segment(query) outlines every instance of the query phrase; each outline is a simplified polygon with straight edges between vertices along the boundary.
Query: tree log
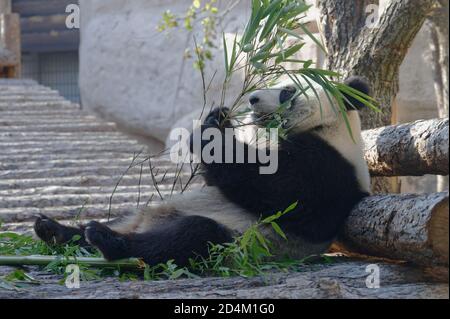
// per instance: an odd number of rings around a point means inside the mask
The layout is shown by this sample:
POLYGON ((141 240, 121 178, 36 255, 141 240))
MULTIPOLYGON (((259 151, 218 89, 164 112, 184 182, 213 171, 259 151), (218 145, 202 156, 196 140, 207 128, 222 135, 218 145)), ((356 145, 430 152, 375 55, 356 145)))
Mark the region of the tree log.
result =
POLYGON ((376 256, 398 260, 404 260, 426 266, 448 266, 449 248, 449 206, 448 193, 434 193, 436 194, 418 195, 407 194, 397 195, 382 195, 369 197, 360 202, 349 217, 341 235, 340 241, 347 247, 353 251, 367 255, 376 256))
POLYGON ((422 120, 412 123, 385 127, 363 132, 363 137, 365 144, 365 158, 369 166, 370 172, 372 176, 421 176, 426 174, 441 175, 449 175, 449 120, 448 119, 422 120))

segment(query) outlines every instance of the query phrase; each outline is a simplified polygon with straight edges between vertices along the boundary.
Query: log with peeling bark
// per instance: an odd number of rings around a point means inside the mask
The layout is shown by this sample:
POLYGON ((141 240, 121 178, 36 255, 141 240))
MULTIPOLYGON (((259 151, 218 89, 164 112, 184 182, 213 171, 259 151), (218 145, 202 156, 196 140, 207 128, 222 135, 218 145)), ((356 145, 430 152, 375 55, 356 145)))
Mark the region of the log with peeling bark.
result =
POLYGON ((372 176, 421 176, 426 174, 441 175, 449 175, 449 121, 447 117, 447 119, 422 120, 411 123, 393 126, 384 127, 363 132, 363 137, 365 144, 365 158, 367 162, 372 176))
POLYGON ((369 197, 360 202, 349 217, 341 235, 340 241, 348 248, 356 252, 368 255, 407 261, 426 266, 448 266, 449 250, 449 196, 448 192, 422 195, 405 194, 397 195, 381 195, 369 197))

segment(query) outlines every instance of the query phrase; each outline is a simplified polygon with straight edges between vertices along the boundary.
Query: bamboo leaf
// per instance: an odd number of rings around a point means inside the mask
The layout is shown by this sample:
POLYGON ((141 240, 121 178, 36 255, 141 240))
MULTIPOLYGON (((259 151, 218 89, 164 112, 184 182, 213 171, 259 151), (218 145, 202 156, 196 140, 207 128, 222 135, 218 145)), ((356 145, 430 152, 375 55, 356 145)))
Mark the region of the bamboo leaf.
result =
POLYGON ((241 42, 243 48, 246 44, 249 44, 256 36, 258 32, 256 31, 259 29, 261 20, 262 20, 263 10, 261 10, 261 4, 260 0, 253 0, 252 3, 252 16, 248 24, 244 33, 244 35, 241 42))
POLYGON ((268 252, 270 251, 270 250, 267 243, 265 239, 260 232, 256 231, 258 232, 255 232, 255 235, 258 241, 264 249, 268 252))
POLYGON ((284 215, 292 211, 297 208, 298 204, 298 201, 292 204, 283 211, 282 215, 284 215))
POLYGON ((273 222, 272 221, 271 225, 275 232, 284 239, 287 240, 287 238, 285 234, 277 223, 273 222))
POLYGON ((269 5, 264 12, 262 18, 263 19, 270 15, 271 14, 279 7, 283 0, 276 0, 274 1, 270 1, 270 3, 269 5))
POLYGON ((315 42, 324 53, 327 53, 327 51, 325 47, 323 45, 308 29, 304 24, 300 24, 300 28, 315 42))
POLYGON ((275 220, 279 219, 280 215, 281 217, 282 212, 280 211, 275 214, 268 217, 262 220, 261 223, 266 224, 268 224, 274 221, 275 220))
POLYGON ((230 63, 229 68, 231 73, 237 61, 238 52, 237 51, 237 35, 236 33, 233 43, 232 54, 230 63))
POLYGON ((302 43, 293 46, 287 50, 283 52, 282 56, 277 58, 275 62, 276 63, 278 64, 284 62, 286 58, 290 57, 299 51, 304 45, 304 43, 302 43))
POLYGON ((277 24, 280 17, 282 13, 282 11, 278 9, 279 10, 275 10, 275 8, 273 11, 266 22, 264 27, 259 38, 259 40, 260 42, 268 36, 270 32, 272 32, 274 28, 277 24))
POLYGON ((279 27, 278 30, 287 34, 300 40, 303 40, 303 37, 302 37, 293 30, 288 29, 281 27, 279 27))
POLYGON ((223 43, 224 51, 225 65, 226 75, 228 78, 231 74, 231 71, 229 66, 228 53, 227 43, 226 40, 225 33, 223 33, 223 43))

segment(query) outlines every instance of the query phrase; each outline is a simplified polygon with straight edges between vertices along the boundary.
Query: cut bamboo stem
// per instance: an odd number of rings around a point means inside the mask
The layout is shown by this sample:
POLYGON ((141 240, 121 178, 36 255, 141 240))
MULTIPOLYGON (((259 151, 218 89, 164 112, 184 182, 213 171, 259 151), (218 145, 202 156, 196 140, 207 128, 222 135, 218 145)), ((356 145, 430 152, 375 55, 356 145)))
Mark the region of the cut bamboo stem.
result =
POLYGON ((143 268, 143 262, 138 259, 129 259, 111 262, 101 258, 80 257, 74 258, 76 257, 48 256, 0 256, 0 265, 5 266, 46 266, 53 262, 60 260, 64 263, 69 264, 81 264, 98 268, 110 268, 119 267, 125 269, 136 269, 143 268))

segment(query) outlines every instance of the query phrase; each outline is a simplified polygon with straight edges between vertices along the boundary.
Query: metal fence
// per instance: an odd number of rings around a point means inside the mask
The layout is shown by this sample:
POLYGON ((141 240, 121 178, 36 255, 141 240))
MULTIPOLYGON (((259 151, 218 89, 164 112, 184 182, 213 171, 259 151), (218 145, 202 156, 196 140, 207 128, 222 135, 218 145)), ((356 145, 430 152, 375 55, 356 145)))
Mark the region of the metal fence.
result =
POLYGON ((80 94, 78 82, 79 63, 78 52, 72 52, 40 53, 24 53, 22 59, 22 78, 30 78, 35 80, 39 83, 50 87, 59 91, 62 96, 73 102, 78 103, 80 102, 80 94))

